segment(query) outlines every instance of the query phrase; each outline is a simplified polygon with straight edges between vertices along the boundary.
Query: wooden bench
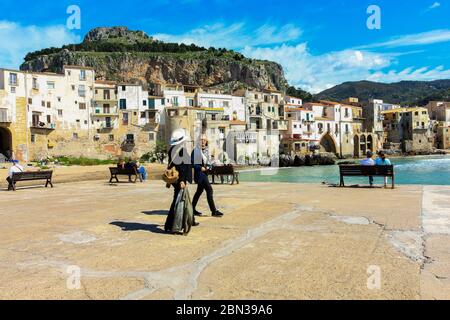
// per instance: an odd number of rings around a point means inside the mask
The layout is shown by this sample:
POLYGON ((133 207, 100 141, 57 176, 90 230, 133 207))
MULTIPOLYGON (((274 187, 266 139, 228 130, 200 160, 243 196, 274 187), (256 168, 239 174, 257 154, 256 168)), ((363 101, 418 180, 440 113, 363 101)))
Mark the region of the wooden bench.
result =
MULTIPOLYGON (((394 165, 378 166, 373 166, 351 165, 339 165, 340 175, 340 186, 345 187, 344 180, 344 176, 363 176, 370 177, 370 176, 377 177, 375 176, 384 177, 390 177, 392 182, 392 189, 394 189, 394 165)), ((386 179, 385 181, 385 188, 386 186, 386 179)))
POLYGON ((230 176, 232 178, 231 182, 232 186, 235 182, 239 185, 239 173, 235 170, 233 165, 226 165, 222 166, 215 166, 208 170, 206 173, 212 177, 212 182, 214 185, 215 181, 215 177, 220 177, 222 185, 224 182, 224 177, 228 177, 227 178, 228 183, 229 181, 230 176))
POLYGON ((25 181, 29 181, 46 180, 45 186, 47 188, 49 184, 53 189, 52 178, 53 171, 35 171, 31 172, 17 172, 13 173, 11 180, 12 180, 8 187, 8 191, 12 190, 16 192, 16 183, 18 182, 25 181))
POLYGON ((129 182, 134 183, 136 183, 137 179, 139 178, 142 183, 143 181, 140 175, 137 171, 136 168, 126 168, 124 169, 116 167, 111 167, 109 168, 111 175, 111 177, 109 183, 113 183, 114 178, 118 184, 119 181, 118 176, 128 176, 129 180, 129 182), (134 177, 133 179, 131 178, 134 177))

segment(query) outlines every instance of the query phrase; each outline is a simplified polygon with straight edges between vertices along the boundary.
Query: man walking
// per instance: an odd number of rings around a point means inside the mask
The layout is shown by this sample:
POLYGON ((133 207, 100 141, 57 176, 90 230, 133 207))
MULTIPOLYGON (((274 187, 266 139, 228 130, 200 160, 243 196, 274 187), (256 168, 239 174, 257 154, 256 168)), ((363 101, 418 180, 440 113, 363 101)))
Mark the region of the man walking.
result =
POLYGON ((207 151, 208 141, 206 134, 201 136, 200 144, 194 150, 192 154, 192 162, 194 166, 194 181, 199 185, 193 199, 192 203, 195 215, 200 216, 203 214, 196 210, 196 208, 198 201, 203 192, 206 191, 208 204, 213 217, 222 217, 223 213, 216 208, 213 196, 213 190, 206 172, 209 165, 210 167, 208 149, 207 151))

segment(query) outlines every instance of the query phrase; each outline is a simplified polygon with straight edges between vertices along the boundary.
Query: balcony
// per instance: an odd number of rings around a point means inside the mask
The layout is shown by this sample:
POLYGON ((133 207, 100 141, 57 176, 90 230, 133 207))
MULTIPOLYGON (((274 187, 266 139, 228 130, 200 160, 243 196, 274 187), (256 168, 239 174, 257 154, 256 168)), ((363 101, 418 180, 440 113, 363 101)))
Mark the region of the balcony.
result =
POLYGON ((97 109, 90 115, 93 117, 118 117, 118 114, 117 109, 109 109, 111 110, 103 109, 97 109))
POLYGON ((33 122, 31 126, 31 128, 38 129, 51 130, 55 130, 56 128, 56 124, 54 123, 45 123, 40 121, 38 122, 33 122))

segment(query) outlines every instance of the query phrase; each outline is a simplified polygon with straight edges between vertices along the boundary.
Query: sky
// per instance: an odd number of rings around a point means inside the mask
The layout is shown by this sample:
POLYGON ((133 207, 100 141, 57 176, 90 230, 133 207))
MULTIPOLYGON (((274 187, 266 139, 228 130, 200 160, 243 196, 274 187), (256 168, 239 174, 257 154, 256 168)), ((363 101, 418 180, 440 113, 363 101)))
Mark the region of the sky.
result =
POLYGON ((287 80, 290 84, 315 93, 347 81, 367 80, 390 83, 405 80, 423 80, 450 79, 450 0, 297 0, 293 1, 241 0, 184 0, 176 1, 166 0, 86 1, 48 0, 44 1, 0 0, 0 67, 17 69, 28 52, 48 47, 80 42, 90 29, 101 26, 126 26, 133 30, 141 30, 158 39, 173 42, 193 43, 207 47, 223 47, 241 52, 248 57, 276 61, 283 66, 287 80), (80 29, 69 28, 73 11, 67 13, 68 8, 75 5, 80 9, 80 29))

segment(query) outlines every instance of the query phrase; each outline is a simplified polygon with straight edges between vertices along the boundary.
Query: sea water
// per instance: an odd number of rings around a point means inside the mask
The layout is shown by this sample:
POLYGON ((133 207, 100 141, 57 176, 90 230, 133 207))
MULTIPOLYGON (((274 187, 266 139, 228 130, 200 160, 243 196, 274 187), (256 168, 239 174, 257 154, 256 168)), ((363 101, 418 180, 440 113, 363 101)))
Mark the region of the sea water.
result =
MULTIPOLYGON (((443 185, 450 185, 450 155, 444 156, 420 156, 395 158, 389 159, 394 166, 395 178, 395 184, 443 185)), ((339 169, 336 164, 331 166, 324 166, 302 167, 273 169, 249 170, 240 173, 240 181, 265 182, 280 182, 303 183, 322 183, 339 184, 339 169)), ((368 184, 368 178, 362 177, 345 177, 346 185, 359 184, 368 184)), ((375 177, 375 184, 383 184, 385 180, 381 177, 375 177)))

